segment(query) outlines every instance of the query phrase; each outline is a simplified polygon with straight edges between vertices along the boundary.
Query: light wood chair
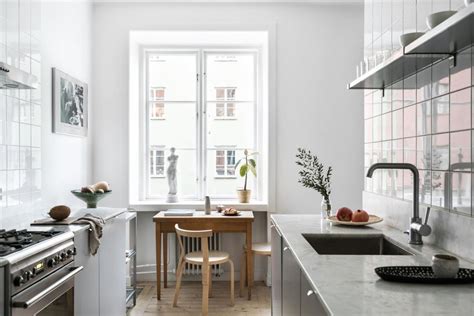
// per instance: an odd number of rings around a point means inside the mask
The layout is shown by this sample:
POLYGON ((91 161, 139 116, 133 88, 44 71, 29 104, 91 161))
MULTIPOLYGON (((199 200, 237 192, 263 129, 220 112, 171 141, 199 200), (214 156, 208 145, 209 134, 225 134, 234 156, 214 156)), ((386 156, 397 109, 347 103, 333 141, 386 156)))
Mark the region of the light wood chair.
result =
POLYGON ((231 306, 234 306, 234 265, 227 252, 219 251, 209 251, 208 239, 212 236, 212 230, 199 230, 201 231, 185 230, 180 228, 176 223, 175 228, 179 243, 180 249, 180 254, 177 271, 176 287, 173 302, 173 306, 176 308, 181 285, 182 274, 186 263, 201 265, 203 293, 202 300, 202 315, 208 315, 208 299, 211 295, 212 287, 212 281, 211 266, 224 263, 229 262, 230 266, 230 298, 231 306), (183 237, 201 238, 201 251, 198 251, 186 253, 182 240, 183 237))
MULTIPOLYGON (((249 283, 247 279, 246 278, 247 273, 246 272, 246 256, 247 250, 245 245, 244 248, 243 254, 241 259, 240 278, 240 298, 241 296, 242 298, 245 285, 249 283)), ((271 244, 269 243, 254 243, 253 242, 251 252, 252 250, 253 255, 271 256, 271 244)))

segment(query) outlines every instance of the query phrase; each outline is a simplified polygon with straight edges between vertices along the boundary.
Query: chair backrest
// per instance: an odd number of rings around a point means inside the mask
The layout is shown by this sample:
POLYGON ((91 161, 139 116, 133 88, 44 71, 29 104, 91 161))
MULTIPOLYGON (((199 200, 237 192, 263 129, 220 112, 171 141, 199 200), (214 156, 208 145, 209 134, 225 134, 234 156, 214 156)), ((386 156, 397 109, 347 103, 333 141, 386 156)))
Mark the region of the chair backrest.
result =
POLYGON ((186 254, 184 245, 183 244, 182 237, 201 238, 201 250, 203 254, 204 262, 208 262, 209 256, 208 238, 212 236, 212 230, 189 230, 181 229, 178 224, 175 224, 175 228, 179 243, 180 247, 180 257, 182 257, 186 254))

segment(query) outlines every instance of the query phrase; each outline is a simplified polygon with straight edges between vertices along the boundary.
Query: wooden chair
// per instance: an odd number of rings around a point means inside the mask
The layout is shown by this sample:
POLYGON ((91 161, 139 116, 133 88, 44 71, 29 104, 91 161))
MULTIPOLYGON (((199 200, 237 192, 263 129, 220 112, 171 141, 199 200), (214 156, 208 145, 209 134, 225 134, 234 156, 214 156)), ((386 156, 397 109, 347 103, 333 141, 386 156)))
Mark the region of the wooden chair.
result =
POLYGON ((176 287, 173 302, 173 306, 176 307, 180 290, 182 275, 186 263, 201 265, 203 293, 202 300, 202 315, 208 315, 208 299, 211 295, 212 285, 212 281, 211 266, 224 263, 229 262, 230 266, 230 296, 231 306, 234 306, 234 266, 229 254, 227 252, 217 251, 209 251, 208 239, 212 236, 212 230, 206 230, 196 231, 180 229, 177 223, 175 226, 176 233, 179 241, 180 250, 180 254, 177 271, 176 287), (201 238, 201 251, 198 251, 186 253, 181 237, 201 238))
MULTIPOLYGON (((253 255, 271 256, 271 244, 269 243, 254 243, 253 242, 251 252, 252 250, 253 255)), ((239 293, 242 298, 243 295, 243 291, 246 283, 248 284, 246 277, 247 273, 246 272, 246 248, 244 245, 244 249, 241 261, 240 276, 240 293, 239 293)))

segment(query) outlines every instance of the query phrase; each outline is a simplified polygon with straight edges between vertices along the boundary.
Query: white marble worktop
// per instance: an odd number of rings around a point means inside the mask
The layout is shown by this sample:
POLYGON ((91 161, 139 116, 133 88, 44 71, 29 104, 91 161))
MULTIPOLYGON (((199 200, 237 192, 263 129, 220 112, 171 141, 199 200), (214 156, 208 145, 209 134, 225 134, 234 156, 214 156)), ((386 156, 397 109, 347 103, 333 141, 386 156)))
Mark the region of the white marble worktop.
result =
MULTIPOLYGON (((438 253, 450 253, 444 250, 426 244, 419 246, 408 244, 408 237, 401 232, 381 223, 368 227, 345 227, 331 224, 320 219, 317 215, 282 215, 271 215, 273 221, 297 260, 304 274, 310 282, 320 298, 328 312, 333 315, 467 315, 474 315, 474 284, 460 285, 433 285, 398 283, 383 281, 374 273, 374 268, 382 266, 407 265, 431 265, 431 255, 438 253), (400 246, 410 251, 414 256, 362 255, 319 255, 303 237, 302 233, 317 234, 383 234, 400 246)), ((474 263, 460 258, 460 266, 466 268, 474 268, 474 263)))

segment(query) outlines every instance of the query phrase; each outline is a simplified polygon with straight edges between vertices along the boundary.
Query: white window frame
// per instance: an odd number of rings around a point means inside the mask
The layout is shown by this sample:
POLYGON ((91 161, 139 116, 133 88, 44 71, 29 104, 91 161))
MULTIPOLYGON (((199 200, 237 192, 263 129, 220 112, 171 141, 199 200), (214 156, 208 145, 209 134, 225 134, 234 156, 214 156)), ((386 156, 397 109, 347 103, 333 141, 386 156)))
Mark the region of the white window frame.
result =
POLYGON ((215 169, 214 178, 219 179, 233 179, 237 178, 237 172, 235 166, 235 162, 237 162, 237 159, 236 154, 237 150, 236 147, 228 146, 219 146, 215 148, 215 160, 216 164, 215 169), (223 151, 224 153, 224 175, 219 175, 217 172, 217 151, 223 151), (227 160, 228 156, 228 152, 230 152, 231 151, 235 152, 234 153, 234 175, 230 175, 227 173, 229 169, 229 165, 227 160))
MULTIPOLYGON (((188 53, 196 54, 196 79, 197 98, 196 107, 197 120, 196 147, 197 156, 196 163, 196 182, 198 183, 195 196, 180 196, 180 200, 195 201, 200 201, 204 199, 207 189, 207 152, 209 149, 206 145, 205 135, 207 130, 207 110, 205 84, 206 55, 219 53, 236 55, 241 54, 254 54, 254 69, 255 94, 253 99, 254 113, 255 117, 254 124, 254 142, 256 151, 263 152, 262 145, 266 142, 261 137, 266 134, 262 129, 266 127, 263 121, 262 111, 258 108, 262 105, 263 93, 258 93, 262 87, 262 74, 263 68, 261 47, 246 46, 232 47, 230 48, 225 46, 217 47, 212 47, 173 48, 163 47, 143 47, 142 56, 142 63, 141 67, 144 80, 141 90, 147 93, 144 117, 145 124, 142 134, 145 141, 144 148, 150 148, 148 136, 150 106, 148 104, 148 81, 149 76, 148 71, 148 60, 150 54, 163 53, 173 54, 177 53, 190 54, 188 53)), ((252 193, 253 200, 260 201, 264 198, 263 185, 268 184, 268 179, 257 178, 255 188, 252 193)), ((149 191, 149 178, 145 172, 142 176, 144 187, 144 198, 148 200, 164 199, 165 195, 157 196, 151 195, 149 191)), ((210 196, 221 200, 236 200, 236 195, 230 196, 210 196)), ((262 176, 264 175, 262 166, 257 161, 257 174, 262 176)), ((150 170, 150 157, 147 155, 145 170, 150 170)), ((250 103, 249 99, 236 102, 233 102, 237 109, 237 103, 250 103)), ((209 103, 217 103, 216 100, 207 100, 209 103)), ((236 170, 235 176, 230 178, 237 178, 238 174, 236 170)), ((241 148, 232 149, 236 151, 241 148)))
POLYGON ((235 97, 231 98, 227 98, 227 92, 228 90, 233 89, 237 92, 237 87, 215 87, 216 91, 218 89, 224 89, 224 95, 223 99, 218 99, 216 96, 216 111, 214 114, 214 119, 217 120, 237 120, 236 109, 237 111, 237 106, 235 97), (222 116, 218 116, 217 113, 217 104, 223 104, 224 115, 222 116), (230 116, 229 117, 228 111, 228 107, 229 103, 232 103, 234 107, 234 115, 230 116))
POLYGON ((154 145, 156 146, 150 146, 148 160, 149 158, 149 170, 148 168, 149 173, 149 177, 154 178, 165 178, 166 166, 165 147, 163 146, 158 146, 154 145), (157 163, 156 162, 156 158, 158 150, 163 152, 163 174, 156 174, 156 172, 157 166, 155 165, 153 169, 154 171, 155 172, 151 172, 152 168, 152 164, 151 162, 153 157, 153 162, 157 163))
MULTIPOLYGON (((150 108, 158 103, 161 103, 163 106, 163 116, 151 116, 150 114, 150 119, 155 120, 164 120, 166 119, 165 104, 165 97, 161 98, 155 98, 150 95, 151 91, 149 91, 148 100, 148 105, 150 108)), ((150 89, 159 89, 163 90, 164 93, 165 91, 165 87, 154 87, 150 89)), ((154 113, 154 111, 151 111, 151 113, 154 113)))

